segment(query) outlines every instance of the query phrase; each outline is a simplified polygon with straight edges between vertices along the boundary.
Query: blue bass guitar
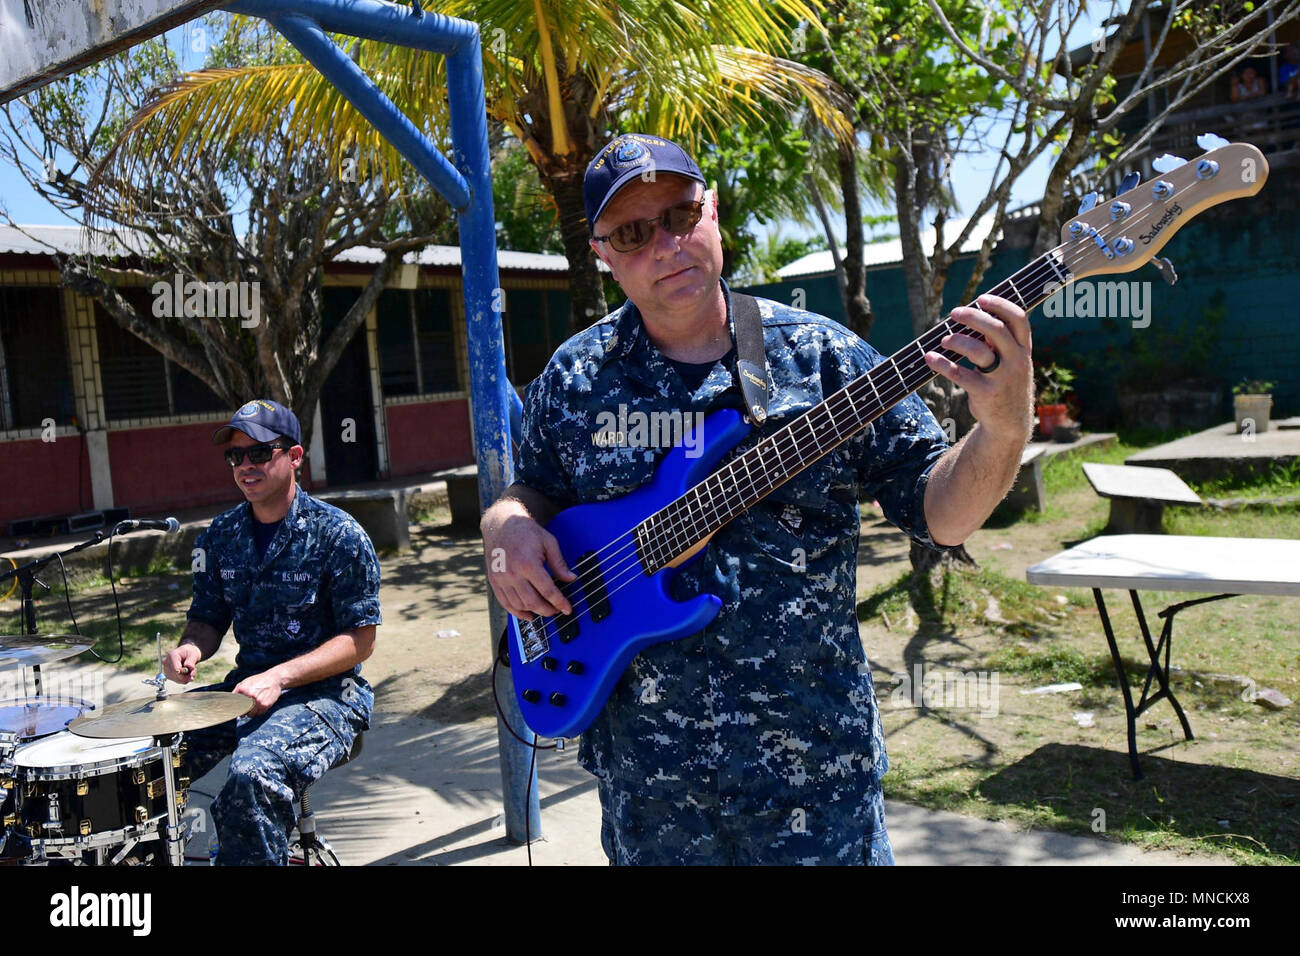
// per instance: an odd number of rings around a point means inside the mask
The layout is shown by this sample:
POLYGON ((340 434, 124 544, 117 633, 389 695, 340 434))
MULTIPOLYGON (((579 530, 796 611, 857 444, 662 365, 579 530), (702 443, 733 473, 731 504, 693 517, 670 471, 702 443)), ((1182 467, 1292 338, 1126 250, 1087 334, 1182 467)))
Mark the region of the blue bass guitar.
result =
MULTIPOLYGON (((571 604, 574 614, 509 621, 509 657, 514 686, 524 719, 537 734, 552 737, 575 737, 593 721, 631 660, 646 646, 699 633, 720 612, 721 599, 707 593, 679 602, 668 596, 670 577, 705 548, 714 533, 766 495, 865 427, 934 376, 922 357, 933 350, 957 362, 961 357, 938 344, 951 331, 982 338, 979 333, 948 318, 858 379, 740 453, 727 458, 751 430, 738 411, 716 411, 704 420, 705 443, 697 458, 688 458, 682 446, 668 452, 648 484, 616 500, 575 506, 557 514, 548 525, 577 580, 559 586, 571 604)), ((1258 193, 1267 175, 1267 162, 1254 146, 1225 144, 1192 163, 1165 163, 1159 179, 1138 189, 1136 175, 1125 182, 1124 199, 1093 208, 1094 195, 1062 230, 1062 242, 990 291, 1029 310, 1072 281, 1091 275, 1132 271, 1152 259, 1175 232, 1201 210, 1233 198, 1258 193)))

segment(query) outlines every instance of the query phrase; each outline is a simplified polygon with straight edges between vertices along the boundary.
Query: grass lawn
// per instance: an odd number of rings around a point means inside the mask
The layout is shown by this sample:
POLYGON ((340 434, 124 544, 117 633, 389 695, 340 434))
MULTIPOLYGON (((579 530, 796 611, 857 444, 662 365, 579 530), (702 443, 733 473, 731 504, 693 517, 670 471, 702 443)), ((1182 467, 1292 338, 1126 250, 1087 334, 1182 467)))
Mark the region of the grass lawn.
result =
MULTIPOLYGON (((891 761, 886 795, 912 803, 1160 848, 1221 854, 1241 863, 1300 863, 1300 703, 1275 711, 1253 701, 1253 692, 1270 687, 1300 701, 1300 631, 1294 624, 1300 605, 1294 598, 1245 596, 1202 605, 1179 613, 1174 630, 1171 687, 1186 711, 1195 739, 1187 742, 1172 707, 1162 701, 1138 717, 1138 744, 1144 779, 1135 782, 1129 769, 1123 701, 1090 590, 1030 586, 1023 568, 1102 531, 1108 506, 1090 490, 1079 466, 1082 460, 1120 463, 1141 446, 1120 442, 1073 458, 1050 460, 1043 470, 1050 508, 1043 514, 999 516, 967 543, 979 570, 954 570, 916 584, 907 571, 860 591, 859 616, 877 687, 891 761), (1025 690, 1078 681, 1079 691, 1029 694, 1025 690)), ((1300 504, 1233 509, 1166 509, 1167 534, 1300 538, 1300 504)), ((1148 662, 1127 592, 1107 592, 1107 606, 1135 696, 1140 693, 1148 662)), ((1279 471, 1254 483, 1196 487, 1203 496, 1276 497, 1300 493, 1296 470, 1279 471)), ((1157 610, 1197 594, 1142 592, 1148 624, 1158 632, 1157 610)))

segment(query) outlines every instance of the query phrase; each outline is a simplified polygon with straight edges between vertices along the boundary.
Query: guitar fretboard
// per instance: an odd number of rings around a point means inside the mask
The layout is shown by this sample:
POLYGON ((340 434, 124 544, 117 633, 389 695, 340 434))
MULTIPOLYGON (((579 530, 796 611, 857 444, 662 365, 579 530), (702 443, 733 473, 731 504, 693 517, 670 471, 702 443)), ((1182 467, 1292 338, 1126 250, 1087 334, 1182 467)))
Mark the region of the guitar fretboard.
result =
MULTIPOLYGON (((701 482, 635 527, 634 537, 645 573, 653 574, 860 431, 899 402, 935 377, 923 359, 928 350, 958 362, 962 356, 939 345, 949 333, 961 333, 983 341, 983 334, 948 317, 866 373, 732 459, 701 482)), ((1060 245, 1037 258, 988 292, 1017 304, 1028 312, 1074 278, 1064 266, 1060 245)))

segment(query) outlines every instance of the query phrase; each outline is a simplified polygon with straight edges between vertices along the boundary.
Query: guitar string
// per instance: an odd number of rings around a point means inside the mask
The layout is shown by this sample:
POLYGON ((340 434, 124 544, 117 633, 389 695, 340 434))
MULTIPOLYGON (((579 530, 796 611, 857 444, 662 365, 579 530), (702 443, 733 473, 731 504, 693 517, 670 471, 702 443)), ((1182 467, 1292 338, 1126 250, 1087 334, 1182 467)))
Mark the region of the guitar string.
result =
MULTIPOLYGON (((804 465, 804 450, 818 449, 815 461, 850 439, 870 423, 938 374, 924 364, 924 351, 935 351, 952 359, 961 359, 959 354, 936 345, 928 347, 922 342, 939 331, 938 342, 948 333, 957 332, 985 341, 983 334, 972 328, 953 322, 950 314, 942 322, 929 328, 916 339, 879 363, 812 409, 804 413, 775 433, 744 452, 681 496, 639 522, 636 527, 650 524, 655 520, 665 521, 667 512, 685 499, 690 494, 725 472, 730 472, 749 455, 755 451, 760 467, 764 467, 760 449, 766 447, 782 456, 788 455, 789 451, 778 447, 788 438, 804 465), (836 418, 840 412, 831 411, 831 404, 845 398, 848 402, 847 410, 857 416, 857 410, 847 392, 860 385, 870 384, 880 409, 869 420, 855 423, 847 434, 842 434, 836 418), (836 436, 830 448, 823 450, 817 440, 819 436, 812 428, 812 415, 825 411, 835 429, 836 436), (896 397, 891 385, 887 398, 883 398, 871 378, 876 372, 890 365, 904 388, 896 397), (794 426, 801 422, 807 424, 812 441, 811 445, 801 445, 802 440, 794 435, 794 426), (906 377, 920 372, 920 377, 913 383, 906 377), (954 324, 959 328, 954 330, 950 327, 954 324)), ((1180 190, 1176 189, 1166 200, 1152 199, 1136 210, 1131 210, 1123 219, 1114 221, 1097 230, 1095 235, 1085 235, 1061 244, 1046 252, 1020 271, 1029 270, 1024 280, 1032 283, 1033 287, 1042 290, 1048 279, 1061 278, 1059 269, 1064 268, 1071 282, 1075 281, 1071 265, 1082 261, 1086 256, 1069 254, 1068 250, 1087 246, 1098 238, 1111 239, 1115 233, 1131 227, 1135 218, 1159 203, 1170 204, 1180 193, 1197 185, 1194 181, 1180 190), (1057 256, 1059 263, 1053 261, 1053 256, 1057 256)), ((622 534, 576 563, 573 569, 577 575, 576 580, 561 585, 562 592, 576 584, 581 584, 585 596, 591 593, 589 570, 598 570, 606 552, 613 548, 618 548, 609 558, 621 562, 608 568, 602 576, 607 582, 603 590, 606 599, 634 582, 640 575, 634 530, 622 534), (625 569, 630 569, 630 574, 623 574, 625 569)), ((553 625, 558 635, 560 625, 556 622, 559 617, 570 617, 573 623, 590 616, 590 603, 585 612, 576 611, 572 616, 561 615, 541 616, 543 633, 547 633, 548 625, 553 625)), ((790 475, 760 494, 718 525, 720 527, 759 501, 791 476, 790 475)), ((1014 275, 994 286, 1008 285, 1023 306, 1027 304, 1012 280, 1014 275)), ((746 464, 746 476, 752 492, 757 488, 746 464)), ((732 482, 740 491, 738 475, 732 474, 732 482)), ((682 551, 689 550, 692 541, 683 541, 682 551)), ((1155 179, 1134 188, 1155 184, 1155 179)), ((536 617, 527 622, 535 626, 536 617)), ((696 517, 691 515, 693 529, 696 517)), ((678 547, 675 540, 670 547, 678 547)), ((660 570, 667 565, 661 563, 660 570)))
MULTIPOLYGON (((836 419, 845 410, 842 406, 832 412, 832 403, 840 407, 845 399, 856 418, 858 413, 851 390, 864 393, 858 397, 864 401, 870 397, 865 394, 865 387, 870 387, 882 409, 875 417, 887 410, 907 395, 916 390, 924 379, 913 381, 917 372, 923 372, 923 376, 934 377, 934 373, 924 364, 924 351, 937 351, 951 359, 959 360, 961 356, 952 350, 941 347, 938 343, 947 334, 959 331, 983 341, 983 336, 978 331, 947 317, 941 323, 930 328, 915 341, 881 362, 823 402, 821 408, 811 410, 790 423, 711 475, 691 490, 696 491, 710 481, 734 470, 736 465, 743 462, 745 455, 754 454, 761 468, 767 469, 762 458, 763 449, 775 452, 780 457, 788 455, 791 450, 784 445, 791 444, 803 460, 802 451, 809 447, 806 440, 794 435, 794 426, 804 419, 811 423, 813 414, 825 410, 836 430, 833 448, 854 435, 871 420, 854 422, 848 435, 843 434, 836 419), (895 394, 898 385, 890 385, 885 390, 886 398, 880 398, 881 391, 870 378, 878 372, 892 370, 902 383, 904 390, 901 394, 895 394)), ((1060 277, 1060 266, 1055 265, 1048 259, 1059 252, 1062 245, 1037 258, 1032 271, 1021 282, 1034 282, 1040 289, 1044 280, 1051 276, 1060 277)), ((624 535, 577 563, 574 568, 589 569, 591 560, 600 560, 605 552, 615 545, 628 546, 624 535)), ((684 497, 644 519, 639 524, 649 524, 657 519, 666 524, 672 523, 664 513, 683 500, 684 497)), ((1022 305, 1029 305, 1013 284, 1008 280, 993 288, 1008 284, 1022 305)), ((615 565, 608 570, 607 576, 616 576, 623 566, 615 565)), ((753 477, 746 466, 746 478, 754 489, 753 477)), ((809 431, 815 445, 818 436, 809 423, 809 431)), ((570 583, 566 587, 579 582, 587 590, 587 578, 570 583)), ((1062 256, 1060 265, 1068 265, 1062 256)), ((690 505, 678 507, 689 511, 690 505)), ((688 545, 692 539, 680 543, 688 545)), ((767 492, 754 499, 760 500, 767 492)), ((693 519, 692 529, 697 523, 693 519)))
MULTIPOLYGON (((815 408, 791 422, 780 431, 734 459, 726 466, 686 493, 688 495, 702 487, 712 479, 717 478, 725 471, 730 473, 734 486, 741 491, 739 477, 735 470, 736 464, 745 463, 745 478, 749 482, 751 493, 757 489, 753 476, 749 470, 745 457, 754 452, 760 468, 766 469, 762 459, 762 449, 766 447, 784 457, 789 451, 780 447, 787 438, 793 444, 795 452, 799 454, 801 467, 805 461, 803 453, 805 449, 811 452, 811 445, 794 435, 794 426, 803 421, 807 427, 813 444, 817 446, 816 460, 829 451, 849 440, 872 420, 887 411, 930 379, 937 376, 924 362, 924 351, 936 351, 952 359, 960 359, 961 355, 937 345, 927 348, 923 341, 937 332, 939 341, 953 329, 954 324, 966 334, 983 341, 983 335, 977 331, 952 320, 949 315, 943 322, 931 327, 916 340, 878 364, 815 408), (849 391, 856 387, 861 393, 865 378, 877 397, 880 410, 865 422, 860 420, 851 425, 848 434, 842 433, 837 418, 840 413, 846 410, 860 418, 849 391), (874 372, 890 365, 904 387, 902 394, 896 396, 891 385, 887 399, 878 398, 880 391, 870 379, 874 372), (813 415, 824 411, 831 425, 835 428, 835 436, 829 449, 823 449, 818 440, 819 436, 812 426, 813 415), (832 409, 833 404, 839 405, 846 400, 849 408, 832 409), (910 381, 918 372, 921 376, 910 381)), ((629 585, 640 576, 634 540, 623 545, 623 550, 612 555, 617 560, 627 556, 630 560, 613 566, 607 570, 604 576, 609 582, 604 588, 606 599, 629 585), (621 571, 630 566, 631 573, 620 578, 621 571)), ((1052 258, 1070 246, 1095 241, 1093 236, 1085 236, 1070 243, 1063 243, 1036 259, 1031 272, 1022 281, 1032 281, 1035 288, 1042 289, 1042 281, 1054 274, 1060 279, 1059 268, 1052 258)), ((637 525, 650 525, 656 518, 667 524, 668 512, 675 507, 680 511, 685 506, 691 519, 692 533, 683 536, 687 539, 679 543, 675 540, 679 532, 674 532, 674 539, 671 543, 672 549, 688 550, 696 534, 697 516, 689 513, 690 505, 681 506, 687 495, 683 495, 637 525)), ((713 523, 720 527, 767 495, 778 485, 791 476, 785 476, 765 491, 756 496, 722 521, 713 523)), ((591 561, 600 561, 599 555, 628 538, 633 537, 633 532, 627 532, 586 558, 584 572, 591 569, 591 561)), ((581 584, 585 595, 590 594, 589 577, 584 573, 579 573, 578 579, 564 586, 570 588, 575 584, 581 584)), ((1008 285, 1023 307, 1027 304, 1012 280, 1008 278, 994 287, 995 289, 1004 284, 1008 285)), ((543 633, 547 624, 554 624, 557 634, 561 626, 555 619, 560 616, 543 617, 543 633)), ((1131 224, 1134 216, 1130 215, 1112 224, 1119 230, 1131 224)), ((590 614, 590 603, 588 599, 588 612, 575 611, 571 618, 574 623, 590 614)), ((1065 255, 1059 255, 1060 263, 1068 269, 1070 262, 1065 255)), ((1140 209, 1139 214, 1150 208, 1153 202, 1140 209)), ((1097 230, 1097 235, 1104 236, 1103 230, 1097 230)), ((1074 257, 1075 263, 1083 257, 1074 257)), ((662 556, 656 555, 656 560, 662 560, 662 556)), ((581 567, 582 561, 574 566, 581 567)), ((820 437, 830 438, 828 434, 820 437)), ((701 513, 698 517, 706 517, 701 513)))
MULTIPOLYGON (((569 598, 572 605, 577 603, 570 592, 575 584, 580 584, 588 607, 585 612, 575 611, 574 615, 553 615, 542 618, 548 624, 554 622, 557 634, 563 625, 557 622, 557 618, 569 618, 575 622, 590 615, 591 596, 591 577, 586 573, 592 569, 591 561, 598 560, 619 562, 603 569, 603 576, 606 580, 605 593, 606 599, 633 582, 640 576, 639 561, 636 551, 634 532, 629 531, 579 562, 575 562, 575 571, 579 575, 577 580, 560 585, 560 590, 569 598), (616 546, 621 547, 607 558, 596 559, 601 554, 616 546), (581 572, 576 571, 577 567, 583 567, 581 572)), ((765 446, 769 445, 780 457, 789 454, 790 450, 782 447, 787 442, 794 446, 794 451, 798 453, 802 464, 804 460, 803 449, 808 446, 801 446, 801 440, 794 435, 794 426, 805 419, 811 422, 812 409, 808 414, 802 415, 758 444, 765 446)), ((847 433, 842 433, 836 421, 837 414, 846 410, 856 412, 850 398, 847 410, 842 408, 837 412, 830 412, 831 424, 836 425, 836 437, 832 448, 850 439, 871 420, 854 422, 847 433)), ((832 403, 847 398, 847 390, 855 384, 861 384, 863 379, 877 371, 891 365, 891 359, 885 359, 852 383, 826 399, 819 407, 829 410, 832 403)), ((904 397, 914 391, 919 385, 910 385, 907 379, 903 377, 896 365, 895 369, 906 390, 896 399, 889 393, 893 401, 880 399, 881 410, 874 418, 886 411, 904 397)), ((731 470, 745 455, 757 450, 759 446, 754 446, 722 469, 710 475, 706 482, 719 477, 723 472, 731 470)), ((765 497, 768 491, 754 496, 753 500, 739 509, 741 513, 755 502, 765 497)), ((668 511, 667 506, 637 524, 644 524, 668 511)), ((951 350, 935 347, 950 358, 959 359, 959 355, 951 350)), ((756 489, 753 477, 746 468, 746 478, 749 482, 751 493, 756 489)), ((934 326, 922 338, 929 337, 932 332, 940 330, 942 326, 934 326)), ((945 318, 943 326, 949 325, 952 320, 945 318)), ((816 433, 812 431, 810 426, 810 434, 816 441, 816 433)), ((739 483, 738 476, 735 484, 740 491, 739 483)), ((925 370, 933 377, 927 366, 925 370)), ((967 328, 957 323, 960 328, 967 328)), ((975 330, 968 330, 976 335, 975 330)))
MULTIPOLYGON (((896 398, 892 389, 897 389, 897 385, 890 386, 890 390, 885 391, 889 398, 879 398, 878 403, 882 408, 882 413, 920 386, 907 381, 900 370, 906 370, 910 375, 920 370, 915 363, 919 357, 925 372, 931 377, 935 374, 923 365, 922 351, 938 351, 953 359, 958 359, 962 357, 951 350, 941 347, 937 343, 944 335, 961 330, 966 334, 982 338, 979 332, 946 317, 941 324, 932 327, 914 342, 904 349, 911 349, 914 345, 923 350, 916 355, 907 356, 910 366, 904 364, 904 359, 898 356, 905 350, 901 350, 893 356, 884 359, 853 382, 826 399, 821 405, 829 410, 831 403, 846 397, 840 392, 847 392, 855 386, 859 386, 859 392, 864 385, 870 385, 873 394, 878 396, 882 390, 876 388, 874 382, 863 381, 878 372, 892 369, 902 382, 905 390, 896 398), (937 339, 931 347, 924 344, 926 339, 935 340, 937 332, 937 339)), ((788 455, 791 450, 784 445, 792 444, 796 451, 808 446, 800 444, 803 440, 794 436, 794 426, 807 417, 811 422, 811 415, 815 410, 810 410, 807 415, 802 415, 743 454, 759 452, 761 448, 767 448, 782 456, 788 455)), ((635 541, 629 542, 624 540, 633 533, 627 532, 595 552, 588 555, 574 565, 575 574, 580 569, 585 571, 591 567, 591 562, 605 559, 605 553, 612 547, 619 545, 624 549, 635 546, 635 541)), ((713 474, 693 490, 731 470, 745 455, 741 455, 713 474)), ((670 505, 647 517, 637 524, 647 524, 664 514, 670 505)), ((844 441, 850 438, 868 422, 855 422, 850 433, 842 437, 844 441)), ((1056 271, 1045 266, 1038 269, 1039 278, 1045 278, 1056 271)), ((563 587, 570 587, 574 584, 581 583, 587 591, 587 579, 568 583, 563 587)), ((614 566, 607 570, 607 575, 619 573, 620 566, 614 566)), ((848 398, 850 410, 857 414, 852 398, 848 398)), ((845 410, 841 408, 839 412, 831 412, 832 424, 835 424, 834 417, 845 410)), ((766 467, 759 456, 760 467, 766 467)), ((840 439, 836 438, 836 445, 840 444, 840 439)), ((749 481, 753 487, 752 475, 749 481)), ((837 435, 841 434, 837 426, 837 435)), ((612 557, 619 557, 618 552, 612 557)))
MULTIPOLYGON (((917 347, 921 353, 925 351, 933 351, 946 352, 946 357, 961 357, 951 351, 940 348, 936 341, 933 345, 927 346, 924 341, 929 335, 942 327, 947 327, 947 331, 939 335, 940 341, 946 333, 959 331, 981 341, 985 341, 984 336, 972 328, 956 323, 959 329, 952 329, 953 321, 950 315, 941 323, 931 327, 916 340, 886 359, 843 389, 846 391, 861 383, 862 379, 874 374, 876 370, 886 366, 891 366, 903 381, 906 390, 901 397, 894 397, 892 390, 894 386, 890 385, 890 396, 888 400, 879 399, 879 390, 875 389, 874 382, 870 382, 880 404, 887 410, 907 395, 918 388, 921 383, 911 385, 899 372, 900 368, 907 369, 910 375, 923 368, 925 373, 932 379, 935 375, 924 363, 923 354, 912 354, 912 348, 917 347), (919 358, 920 368, 916 364, 919 358)), ((1095 240, 1093 236, 1084 236, 1074 240, 1068 240, 1039 257, 1031 265, 1033 269, 1022 278, 1022 282, 1032 281, 1038 289, 1044 285, 1043 280, 1051 276, 1061 278, 1059 266, 1052 259, 1052 255, 1057 255, 1061 265, 1068 267, 1072 264, 1062 252, 1073 246, 1077 247, 1081 243, 1086 244, 1095 240)), ((744 454, 733 459, 724 469, 720 469, 699 485, 690 490, 695 491, 711 479, 721 475, 724 470, 729 472, 733 471, 736 464, 744 463, 743 459, 752 453, 756 453, 754 456, 758 461, 760 467, 767 467, 762 463, 761 448, 764 444, 770 445, 774 451, 782 439, 781 432, 776 432, 766 441, 747 450, 744 454)), ((662 523, 669 524, 667 512, 675 507, 678 512, 690 506, 682 504, 689 492, 667 505, 638 524, 649 524, 657 519, 662 523)), ((1132 225, 1134 214, 1131 212, 1121 220, 1114 221, 1097 231, 1097 235, 1107 238, 1106 232, 1120 231, 1132 225)), ((1014 275, 993 288, 995 289, 1004 284, 1010 286, 1010 290, 1020 301, 1022 307, 1027 306, 1024 298, 1014 284, 1014 275)), ((1158 202, 1170 202, 1180 191, 1176 190, 1167 200, 1161 200, 1153 199, 1144 206, 1140 207, 1137 211, 1139 215, 1149 209, 1158 202)), ((796 451, 800 450, 800 439, 794 437, 792 427, 799 422, 799 418, 789 425, 791 432, 790 436, 796 447, 796 451)), ((615 541, 587 557, 598 560, 603 552, 618 542, 615 541)), ((671 546, 685 545, 684 551, 696 538, 689 538, 682 542, 672 541, 671 546)), ((811 409, 806 415, 800 416, 811 421, 811 415, 820 409, 811 409)), ((827 408, 830 403, 830 398, 821 404, 823 408, 827 408)), ((752 477, 748 473, 748 467, 746 463, 746 474, 753 486, 752 477)), ((810 429, 815 444, 818 436, 810 429)), ((1081 257, 1074 257, 1075 262, 1079 261, 1081 257)), ((672 557, 681 552, 673 552, 672 557)), ((691 526, 694 532, 694 520, 691 526)), ((852 407, 852 397, 849 403, 852 407)), ((1069 281, 1073 279, 1072 274, 1069 281)), ((838 435, 838 424, 836 430, 838 435)), ((836 444, 840 443, 838 438, 836 444)), ((856 430, 851 434, 856 434, 856 430)), ((680 525, 679 520, 676 524, 680 525)))

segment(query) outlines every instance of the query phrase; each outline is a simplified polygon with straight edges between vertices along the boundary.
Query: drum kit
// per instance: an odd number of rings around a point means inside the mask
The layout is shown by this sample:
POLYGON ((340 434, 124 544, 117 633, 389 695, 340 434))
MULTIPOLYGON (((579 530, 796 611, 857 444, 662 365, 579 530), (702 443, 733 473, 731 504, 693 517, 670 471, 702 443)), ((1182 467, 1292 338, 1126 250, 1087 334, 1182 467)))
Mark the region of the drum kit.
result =
POLYGON ((40 695, 40 665, 77 656, 91 647, 80 636, 0 636, 0 668, 32 667, 36 675, 36 695, 0 701, 0 788, 3 792, 0 862, 12 865, 78 864, 83 865, 141 864, 184 865, 184 840, 181 813, 186 803, 188 778, 178 775, 183 733, 241 717, 253 707, 253 699, 236 693, 194 692, 168 696, 163 673, 143 682, 156 688, 153 696, 117 703, 97 710, 86 699, 40 695))

